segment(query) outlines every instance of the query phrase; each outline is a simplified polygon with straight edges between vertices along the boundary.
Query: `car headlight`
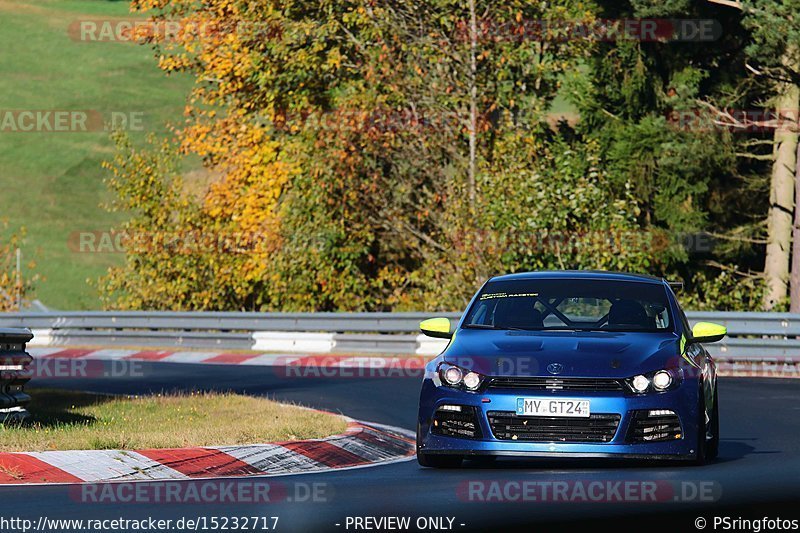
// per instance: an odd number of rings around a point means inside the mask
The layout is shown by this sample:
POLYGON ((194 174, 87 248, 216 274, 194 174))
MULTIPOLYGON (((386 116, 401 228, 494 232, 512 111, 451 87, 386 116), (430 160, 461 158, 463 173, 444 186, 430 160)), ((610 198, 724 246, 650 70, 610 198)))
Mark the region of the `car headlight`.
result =
POLYGON ((439 375, 443 385, 449 386, 455 388, 461 388, 470 391, 477 391, 480 387, 483 381, 483 376, 476 372, 464 370, 457 366, 446 363, 441 363, 438 370, 439 375))
POLYGON ((663 369, 648 373, 637 375, 631 378, 625 380, 632 393, 641 394, 652 392, 662 392, 676 388, 682 382, 682 371, 679 369, 663 369))
POLYGON ((474 372, 470 372, 463 377, 463 382, 466 388, 470 390, 475 390, 480 387, 481 379, 480 375, 474 372))
POLYGON ((637 375, 631 381, 634 391, 641 393, 645 392, 649 389, 650 385, 650 380, 643 375, 637 375))
POLYGON ((655 389, 661 391, 667 390, 671 384, 673 380, 672 376, 667 370, 662 370, 655 373, 652 382, 655 389))
POLYGON ((443 376, 443 380, 452 386, 456 386, 461 383, 463 375, 462 371, 458 367, 450 366, 444 371, 443 376))

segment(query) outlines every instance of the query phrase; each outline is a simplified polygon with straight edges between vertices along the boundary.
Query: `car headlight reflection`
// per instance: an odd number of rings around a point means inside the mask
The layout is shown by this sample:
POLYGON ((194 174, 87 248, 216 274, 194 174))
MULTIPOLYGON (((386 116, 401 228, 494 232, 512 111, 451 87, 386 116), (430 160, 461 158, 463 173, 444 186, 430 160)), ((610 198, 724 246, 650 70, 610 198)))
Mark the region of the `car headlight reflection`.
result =
POLYGON ((477 391, 481 386, 483 382, 483 376, 477 372, 467 371, 448 363, 442 363, 439 368, 438 372, 443 385, 449 386, 455 388, 461 388, 470 391, 477 391))

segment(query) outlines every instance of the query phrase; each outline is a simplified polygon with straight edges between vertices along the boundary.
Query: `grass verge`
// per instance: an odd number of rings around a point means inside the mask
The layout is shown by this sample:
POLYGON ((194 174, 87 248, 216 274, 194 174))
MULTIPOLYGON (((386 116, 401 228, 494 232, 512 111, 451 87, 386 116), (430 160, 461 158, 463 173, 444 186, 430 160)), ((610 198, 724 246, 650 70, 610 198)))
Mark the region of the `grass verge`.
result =
POLYGON ((29 407, 31 418, 22 424, 0 425, 0 452, 27 451, 104 449, 134 449, 249 444, 325 437, 344 432, 346 425, 344 418, 260 398, 228 393, 161 394, 156 396, 129 397, 109 396, 77 392, 41 389, 32 391, 33 400, 29 407))

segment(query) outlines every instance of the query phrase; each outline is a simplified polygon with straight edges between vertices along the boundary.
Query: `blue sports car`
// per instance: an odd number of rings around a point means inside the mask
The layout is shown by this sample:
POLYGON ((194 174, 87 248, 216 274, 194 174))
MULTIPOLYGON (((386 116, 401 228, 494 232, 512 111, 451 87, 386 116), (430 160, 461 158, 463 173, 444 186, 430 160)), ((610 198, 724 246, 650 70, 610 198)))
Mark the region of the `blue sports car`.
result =
POLYGON ((512 274, 489 279, 473 298, 458 324, 453 327, 448 318, 435 318, 422 322, 421 331, 428 336, 450 339, 446 349, 426 366, 420 399, 417 436, 417 458, 422 467, 458 467, 464 459, 492 459, 498 456, 546 457, 599 457, 680 459, 703 463, 717 456, 719 441, 718 397, 715 363, 701 343, 720 341, 726 334, 726 327, 701 321, 691 329, 668 281, 648 276, 605 272, 567 271, 512 274))

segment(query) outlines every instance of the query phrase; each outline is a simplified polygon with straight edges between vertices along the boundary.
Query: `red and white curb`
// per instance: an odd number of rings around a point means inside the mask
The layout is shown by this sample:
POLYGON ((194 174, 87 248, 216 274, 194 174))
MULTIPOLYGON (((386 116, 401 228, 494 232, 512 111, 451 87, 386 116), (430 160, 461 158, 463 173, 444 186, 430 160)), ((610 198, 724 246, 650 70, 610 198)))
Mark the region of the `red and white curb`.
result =
POLYGON ((375 465, 407 460, 415 453, 414 436, 412 432, 399 428, 349 420, 346 433, 321 439, 263 444, 168 449, 57 451, 14 453, 0 453, 0 484, 41 484, 152 481, 287 475, 375 465))
POLYGON ((202 364, 242 365, 280 367, 308 367, 376 369, 422 370, 431 358, 427 356, 378 356, 360 355, 294 354, 251 352, 229 352, 154 350, 80 348, 30 347, 26 350, 36 361, 59 360, 88 361, 133 361, 202 364))
MULTIPOLYGON (((276 367, 360 369, 369 369, 378 371, 421 372, 431 357, 418 355, 397 355, 381 356, 359 355, 278 353, 248 352, 152 350, 122 349, 35 347, 29 347, 27 351, 37 360, 110 361, 136 361, 201 364, 242 365, 276 367)), ((722 356, 716 358, 719 375, 733 377, 755 377, 800 378, 800 358, 785 357, 772 360, 760 359, 749 360, 733 359, 722 356)))

